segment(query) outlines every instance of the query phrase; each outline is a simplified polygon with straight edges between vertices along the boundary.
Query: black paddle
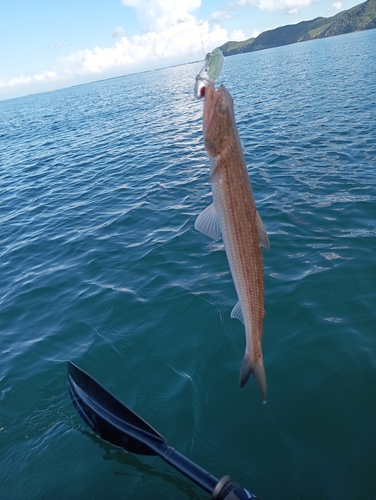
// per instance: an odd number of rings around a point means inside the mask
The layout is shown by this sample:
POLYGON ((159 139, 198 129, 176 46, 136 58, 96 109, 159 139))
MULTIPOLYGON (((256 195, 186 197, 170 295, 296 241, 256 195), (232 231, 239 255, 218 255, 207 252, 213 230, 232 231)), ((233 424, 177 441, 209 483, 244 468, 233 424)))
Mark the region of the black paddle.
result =
POLYGON ((242 500, 257 499, 245 489, 232 482, 228 475, 219 480, 169 446, 163 437, 135 413, 124 405, 88 374, 72 363, 68 361, 68 383, 70 395, 73 403, 78 412, 90 428, 105 440, 130 452, 145 455, 157 455, 213 496, 211 496, 212 500, 242 500))

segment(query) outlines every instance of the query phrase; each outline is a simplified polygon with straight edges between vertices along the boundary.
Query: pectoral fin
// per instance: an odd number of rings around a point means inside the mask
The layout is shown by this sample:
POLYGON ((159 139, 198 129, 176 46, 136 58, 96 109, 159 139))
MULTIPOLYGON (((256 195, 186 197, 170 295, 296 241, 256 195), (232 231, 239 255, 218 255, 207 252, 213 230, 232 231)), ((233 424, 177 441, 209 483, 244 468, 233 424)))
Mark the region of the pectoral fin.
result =
POLYGON ((209 237, 216 240, 221 236, 221 232, 218 214, 213 203, 210 205, 200 213, 196 220, 195 225, 195 229, 209 237))
POLYGON ((259 238, 260 242, 260 246, 264 246, 267 250, 270 250, 270 245, 267 233, 265 227, 261 218, 258 212, 257 213, 257 223, 259 238))

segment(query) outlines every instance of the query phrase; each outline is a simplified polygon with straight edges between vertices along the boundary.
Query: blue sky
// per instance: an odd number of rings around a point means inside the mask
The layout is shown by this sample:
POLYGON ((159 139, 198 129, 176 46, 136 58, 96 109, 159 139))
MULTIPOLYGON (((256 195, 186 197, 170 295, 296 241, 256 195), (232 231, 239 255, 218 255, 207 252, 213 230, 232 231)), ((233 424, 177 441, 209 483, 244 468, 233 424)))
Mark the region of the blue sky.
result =
POLYGON ((356 0, 137 0, 34 0, 0 0, 0 99, 8 98, 70 86, 76 84, 203 59, 206 52, 229 40, 241 40, 249 38, 269 29, 321 16, 328 17, 363 2, 356 0))

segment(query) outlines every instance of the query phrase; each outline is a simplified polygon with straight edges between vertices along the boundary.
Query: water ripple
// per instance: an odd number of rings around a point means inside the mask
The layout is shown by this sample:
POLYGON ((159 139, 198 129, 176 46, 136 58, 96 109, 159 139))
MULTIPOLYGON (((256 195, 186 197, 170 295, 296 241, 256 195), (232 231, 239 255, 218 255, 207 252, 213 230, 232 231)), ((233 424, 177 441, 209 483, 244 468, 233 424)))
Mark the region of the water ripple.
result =
POLYGON ((31 491, 36 498, 64 491, 64 498, 77 498, 83 484, 90 484, 95 498, 124 495, 161 488, 164 498, 193 498, 184 479, 166 472, 158 479, 162 465, 147 465, 129 456, 108 460, 114 449, 98 440, 88 438, 69 400, 66 387, 66 359, 76 361, 165 435, 168 441, 218 476, 228 473, 264 498, 314 498, 371 498, 374 491, 375 399, 376 346, 374 333, 375 261, 376 142, 375 137, 375 29, 370 31, 228 58, 220 80, 230 89, 258 209, 269 234, 272 250, 264 253, 266 313, 263 344, 269 391, 268 405, 261 405, 254 380, 239 392, 238 373, 245 346, 244 327, 229 316, 236 297, 222 242, 212 242, 194 230, 194 219, 211 201, 208 165, 201 132, 202 103, 193 99, 192 85, 200 63, 106 81, 0 103, 1 261, 0 310, 1 354, 0 379, 2 464, 0 492, 4 498, 21 498, 31 491))

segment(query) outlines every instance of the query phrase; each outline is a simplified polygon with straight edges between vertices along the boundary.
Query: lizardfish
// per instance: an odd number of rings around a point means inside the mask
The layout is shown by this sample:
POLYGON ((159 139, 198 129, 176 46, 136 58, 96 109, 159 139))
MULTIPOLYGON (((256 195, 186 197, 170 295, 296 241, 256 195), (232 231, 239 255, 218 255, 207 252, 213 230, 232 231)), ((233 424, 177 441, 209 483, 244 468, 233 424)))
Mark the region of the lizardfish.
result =
POLYGON ((228 261, 238 297, 238 301, 231 313, 231 317, 240 319, 245 326, 246 336, 246 349, 240 372, 240 387, 244 386, 252 373, 260 387, 263 399, 266 402, 266 380, 262 352, 262 332, 264 313, 264 276, 261 244, 269 250, 269 240, 264 226, 255 206, 250 182, 243 154, 242 144, 239 138, 235 120, 232 96, 222 84, 216 92, 213 83, 208 83, 204 92, 203 127, 204 141, 210 164, 210 181, 212 188, 213 202, 198 217, 194 225, 197 230, 214 239, 218 239, 222 235, 228 261))

